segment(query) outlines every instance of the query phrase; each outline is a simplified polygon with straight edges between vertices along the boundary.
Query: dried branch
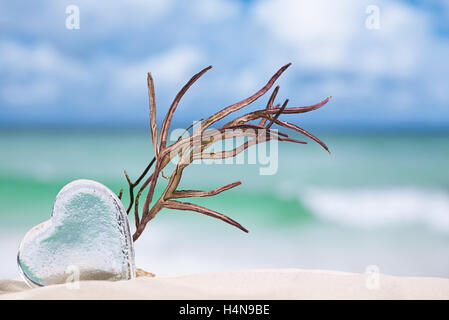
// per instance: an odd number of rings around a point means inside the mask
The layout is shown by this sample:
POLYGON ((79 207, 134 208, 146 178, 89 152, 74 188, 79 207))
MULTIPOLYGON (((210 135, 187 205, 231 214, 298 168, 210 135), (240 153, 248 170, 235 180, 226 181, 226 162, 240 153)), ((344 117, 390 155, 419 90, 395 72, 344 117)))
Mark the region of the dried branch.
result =
POLYGON ((292 63, 288 63, 288 64, 284 66, 277 71, 263 88, 250 97, 239 102, 229 106, 206 119, 203 124, 202 129, 203 131, 211 125, 221 119, 233 112, 234 112, 250 104, 255 101, 264 94, 271 88, 274 83, 280 76, 292 63))
POLYGON ((204 120, 202 117, 201 119, 196 121, 193 123, 188 127, 184 130, 183 134, 182 134, 178 137, 177 141, 180 141, 185 134, 192 128, 197 124, 204 120))
MULTIPOLYGON (((257 110, 244 115, 233 120, 224 125, 223 127, 228 127, 234 125, 243 123, 261 118, 270 119, 273 113, 278 113, 279 109, 277 105, 276 107, 268 109, 257 110)), ((286 108, 283 112, 283 114, 292 114, 303 113, 315 110, 323 106, 330 100, 331 96, 330 96, 316 104, 309 106, 304 107, 300 107, 286 108)))
POLYGON ((150 126, 154 152, 155 152, 155 156, 157 157, 159 153, 158 138, 158 130, 156 122, 156 107, 155 96, 154 83, 150 72, 148 72, 147 82, 148 86, 148 90, 150 109, 150 126))
POLYGON ((127 209, 127 211, 128 215, 134 203, 134 188, 139 185, 141 181, 146 175, 154 163, 156 159, 157 158, 153 158, 151 161, 139 177, 134 183, 132 183, 125 169, 124 173, 129 186, 130 202, 130 203, 127 209))
POLYGON ((183 96, 195 81, 199 79, 203 74, 212 68, 212 66, 208 66, 192 77, 176 96, 165 117, 161 129, 161 148, 165 148, 169 128, 171 120, 176 109, 180 101, 183 96))
POLYGON ((193 211, 207 215, 221 220, 240 229, 245 232, 249 231, 234 220, 224 215, 212 210, 195 204, 185 202, 181 202, 170 200, 164 202, 164 207, 171 209, 182 210, 186 210, 193 211))
MULTIPOLYGON (((269 110, 273 108, 273 106, 274 100, 279 90, 280 86, 276 86, 272 93, 272 94, 270 97, 266 107, 266 110, 269 110)), ((259 126, 263 126, 265 125, 267 120, 266 118, 262 118, 259 123, 259 126)))
POLYGON ((284 103, 277 113, 275 115, 270 121, 266 128, 269 129, 272 125, 278 118, 282 112, 284 112, 285 109, 287 105, 289 100, 287 98, 284 103))
POLYGON ((202 197, 213 196, 230 189, 235 187, 241 184, 241 180, 233 183, 225 185, 216 189, 208 191, 192 190, 177 190, 172 193, 171 198, 172 199, 180 198, 197 197, 202 197))
POLYGON ((135 218, 136 228, 138 227, 140 223, 139 210, 139 200, 141 195, 143 191, 148 185, 152 178, 153 174, 152 174, 149 179, 146 180, 139 190, 134 203, 135 203, 134 207, 135 211, 135 218))
POLYGON ((195 190, 177 190, 184 170, 196 159, 224 159, 230 157, 234 157, 251 146, 273 140, 304 144, 308 142, 290 138, 288 134, 270 128, 275 124, 285 128, 293 130, 310 138, 317 142, 329 151, 326 145, 306 130, 288 122, 279 120, 280 116, 284 114, 296 114, 308 112, 320 108, 329 101, 329 97, 318 103, 310 106, 287 108, 288 98, 279 108, 279 104, 273 105, 279 90, 279 86, 275 87, 264 109, 253 111, 230 121, 220 128, 211 130, 210 126, 214 123, 254 102, 268 91, 279 77, 291 64, 287 64, 278 70, 262 88, 250 97, 221 110, 204 120, 202 119, 194 123, 185 130, 173 144, 167 146, 167 137, 173 115, 181 99, 187 91, 211 66, 202 70, 191 78, 175 97, 163 121, 159 137, 156 121, 156 106, 153 80, 150 73, 148 73, 148 89, 150 104, 150 125, 155 157, 135 182, 133 183, 125 170, 125 176, 129 186, 130 194, 130 204, 127 210, 128 214, 134 204, 136 230, 133 236, 134 242, 138 239, 149 221, 163 208, 198 212, 221 220, 234 226, 246 232, 249 232, 236 221, 218 212, 192 203, 176 201, 174 199, 215 196, 222 192, 240 185, 240 180, 209 191, 195 190), (154 193, 159 175, 163 175, 162 171, 174 157, 178 157, 177 163, 168 179, 168 183, 158 200, 153 202, 154 193), (217 152, 210 152, 206 151, 214 142, 237 137, 244 137, 249 139, 233 149, 217 152), (134 188, 138 186, 147 174, 154 163, 155 164, 153 172, 142 184, 134 199, 134 188), (139 212, 139 200, 146 187, 148 189, 141 216, 139 212), (182 138, 192 127, 194 131, 190 137, 182 138), (259 120, 258 124, 248 123, 254 120, 259 120), (195 125, 203 120, 201 125, 195 129, 195 125))
POLYGON ((271 133, 286 137, 289 137, 289 135, 285 133, 278 131, 275 132, 266 127, 258 125, 248 124, 245 124, 241 125, 237 125, 228 127, 225 129, 242 129, 249 128, 259 130, 264 130, 268 132, 266 133, 271 133))
POLYGON ((319 139, 304 129, 301 128, 291 123, 285 121, 275 120, 275 123, 284 127, 291 129, 304 135, 310 138, 318 143, 329 153, 330 153, 330 151, 325 143, 324 143, 319 139))

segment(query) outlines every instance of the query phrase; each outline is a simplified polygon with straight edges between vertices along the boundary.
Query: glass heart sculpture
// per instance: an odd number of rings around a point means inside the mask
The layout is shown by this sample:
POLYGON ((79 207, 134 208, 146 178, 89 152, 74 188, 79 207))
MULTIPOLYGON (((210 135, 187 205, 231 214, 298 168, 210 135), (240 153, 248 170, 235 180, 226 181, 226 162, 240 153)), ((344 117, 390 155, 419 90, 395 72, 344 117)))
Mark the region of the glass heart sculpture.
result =
POLYGON ((131 279, 135 277, 134 249, 127 214, 120 200, 110 189, 100 183, 90 180, 76 180, 63 187, 56 197, 51 218, 44 222, 32 228, 25 236, 20 245, 17 258, 20 273, 28 284, 41 286, 64 283, 75 278, 81 280, 114 280, 131 279))

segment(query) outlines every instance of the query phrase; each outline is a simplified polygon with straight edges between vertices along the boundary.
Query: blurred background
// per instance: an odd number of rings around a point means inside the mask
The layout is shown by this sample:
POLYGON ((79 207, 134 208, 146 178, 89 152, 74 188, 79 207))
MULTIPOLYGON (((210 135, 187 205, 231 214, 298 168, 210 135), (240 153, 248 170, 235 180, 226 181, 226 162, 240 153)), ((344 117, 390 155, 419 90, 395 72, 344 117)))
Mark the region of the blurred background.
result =
MULTIPOLYGON (((136 244, 137 266, 158 274, 212 271, 251 268, 303 268, 363 272, 373 264, 383 273, 407 276, 430 276, 449 277, 449 139, 449 1, 381 1, 209 0, 205 1, 145 0, 112 1, 62 0, 42 2, 0 1, 0 218, 0 278, 17 277, 16 254, 20 240, 32 226, 50 217, 54 199, 60 188, 74 179, 85 178, 98 180, 116 192, 128 186, 122 172, 125 168, 135 179, 153 157, 149 132, 146 72, 151 71, 155 81, 159 124, 176 93, 193 74, 211 63, 214 67, 195 84, 183 99, 174 116, 172 128, 182 128, 256 92, 278 68, 289 62, 293 63, 278 81, 281 87, 277 103, 289 97, 291 106, 311 105, 332 94, 332 100, 323 108, 307 114, 282 116, 284 120, 300 125, 320 137, 332 151, 331 156, 312 141, 307 145, 279 144, 279 169, 275 175, 260 177, 258 165, 219 165, 192 166, 185 171, 182 183, 183 188, 211 189, 241 179, 243 185, 214 197, 192 201, 229 215, 250 230, 249 235, 217 220, 195 213, 164 210, 152 221, 136 244)), ((254 110, 265 107, 269 94, 248 108, 254 110)), ((126 191, 123 204, 128 204, 126 191)))

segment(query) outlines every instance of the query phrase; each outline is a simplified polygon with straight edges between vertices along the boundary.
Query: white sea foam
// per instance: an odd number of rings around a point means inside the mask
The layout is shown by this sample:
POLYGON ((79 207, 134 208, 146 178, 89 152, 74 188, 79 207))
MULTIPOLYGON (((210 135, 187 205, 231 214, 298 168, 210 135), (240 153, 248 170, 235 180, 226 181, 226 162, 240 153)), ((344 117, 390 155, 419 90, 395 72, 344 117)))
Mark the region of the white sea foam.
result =
POLYGON ((372 188, 354 189, 334 189, 312 188, 301 194, 300 199, 316 216, 323 220, 358 227, 373 228, 380 227, 408 225, 414 224, 419 225, 424 225, 434 230, 449 233, 449 194, 441 190, 433 190, 404 187, 379 189, 372 188))

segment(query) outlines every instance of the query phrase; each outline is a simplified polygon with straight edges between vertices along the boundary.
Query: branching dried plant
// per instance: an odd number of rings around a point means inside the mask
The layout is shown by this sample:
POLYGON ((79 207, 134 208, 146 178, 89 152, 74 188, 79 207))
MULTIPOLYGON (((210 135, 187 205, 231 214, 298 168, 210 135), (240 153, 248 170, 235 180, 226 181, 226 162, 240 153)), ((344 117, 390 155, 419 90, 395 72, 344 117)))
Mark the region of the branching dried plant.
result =
POLYGON ((127 209, 128 215, 134 206, 136 231, 133 236, 134 242, 138 239, 148 223, 163 208, 198 212, 224 221, 248 233, 244 227, 234 220, 218 212, 192 203, 180 201, 177 199, 213 196, 240 185, 240 180, 209 191, 193 190, 177 190, 184 169, 195 160, 202 159, 223 159, 235 156, 251 146, 272 140, 284 141, 303 144, 308 142, 292 139, 285 133, 270 128, 275 124, 293 130, 310 138, 317 142, 329 153, 329 149, 323 142, 310 133, 294 124, 279 119, 280 114, 296 114, 303 113, 318 109, 327 103, 331 97, 311 106, 299 107, 287 107, 288 99, 281 105, 273 103, 279 90, 279 85, 274 89, 265 108, 247 113, 230 121, 218 129, 209 129, 213 124, 231 114, 249 105, 266 93, 280 76, 290 66, 290 62, 278 70, 262 88, 250 97, 227 107, 189 127, 173 144, 167 146, 167 137, 173 115, 181 99, 194 82, 213 66, 205 68, 191 78, 175 97, 164 119, 160 131, 156 123, 156 108, 154 83, 150 72, 147 77, 150 114, 150 125, 153 148, 155 156, 136 181, 132 182, 127 172, 124 172, 129 186, 130 203, 127 209), (153 197, 159 174, 163 175, 162 171, 170 161, 174 160, 178 157, 175 167, 168 179, 168 184, 159 199, 153 202, 153 197), (208 148, 216 142, 237 137, 245 137, 249 140, 232 149, 219 152, 206 152, 208 148), (148 191, 143 206, 143 212, 139 215, 139 202, 141 195, 147 187, 148 191), (182 138, 192 127, 194 132, 190 136, 182 138), (146 176, 154 164, 154 169, 151 175, 145 180, 146 176), (144 181, 134 197, 134 189, 138 187, 144 179, 144 181), (259 120, 257 124, 249 122, 259 120))

